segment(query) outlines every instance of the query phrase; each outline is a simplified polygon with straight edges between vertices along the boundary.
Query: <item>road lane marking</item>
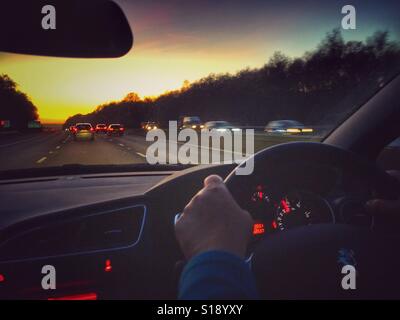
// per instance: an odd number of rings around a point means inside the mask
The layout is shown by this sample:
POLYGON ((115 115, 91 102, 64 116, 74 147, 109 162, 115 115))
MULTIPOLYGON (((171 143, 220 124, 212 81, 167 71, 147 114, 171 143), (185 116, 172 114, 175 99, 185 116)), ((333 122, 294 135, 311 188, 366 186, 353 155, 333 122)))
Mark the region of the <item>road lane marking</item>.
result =
POLYGON ((56 149, 60 149, 60 146, 56 146, 56 149))
POLYGON ((136 152, 136 154, 144 158, 146 158, 146 155, 142 154, 143 153, 136 152))
POLYGON ((47 159, 47 157, 43 157, 36 162, 39 164, 43 162, 47 159))
POLYGON ((64 144, 68 141, 70 140, 71 136, 67 136, 62 142, 62 144, 64 144))
POLYGON ((119 146, 124 147, 124 144, 120 143, 119 142, 119 146))
POLYGON ((49 154, 53 154, 53 151, 49 151, 49 154))

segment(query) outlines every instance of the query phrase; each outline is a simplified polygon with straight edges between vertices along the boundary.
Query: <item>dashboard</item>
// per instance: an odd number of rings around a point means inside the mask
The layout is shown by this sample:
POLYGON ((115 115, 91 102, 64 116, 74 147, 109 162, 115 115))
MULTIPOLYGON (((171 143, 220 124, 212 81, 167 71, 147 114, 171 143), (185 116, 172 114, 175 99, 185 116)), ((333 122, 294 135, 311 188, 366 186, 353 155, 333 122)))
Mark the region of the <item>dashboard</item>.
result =
POLYGON ((335 223, 335 216, 330 205, 325 199, 318 195, 308 191, 296 190, 291 191, 285 194, 275 195, 269 192, 268 187, 264 185, 257 185, 251 197, 251 212, 255 222, 253 230, 253 236, 262 235, 265 233, 269 233, 288 230, 297 227, 314 224, 325 223, 335 223))
POLYGON ((275 169, 273 173, 254 179, 249 190, 241 190, 238 203, 250 213, 254 220, 253 233, 254 242, 273 234, 304 226, 319 224, 332 224, 339 223, 373 228, 374 218, 364 208, 364 203, 373 196, 374 191, 367 181, 363 181, 361 177, 354 177, 351 172, 344 172, 334 167, 302 164, 294 164, 290 166, 286 166, 284 170, 275 169))
MULTIPOLYGON (((174 218, 202 186, 204 178, 213 173, 226 178, 235 165, 218 165, 213 166, 200 166, 182 171, 151 174, 134 174, 71 176, 42 179, 7 181, 0 185, 0 201, 10 204, 1 210, 0 229, 0 298, 52 299, 77 297, 107 299, 123 298, 142 299, 159 299, 176 297, 178 275, 173 266, 183 258, 174 236, 174 218), (46 264, 57 267, 57 290, 48 292, 41 289, 42 269, 46 264)), ((370 184, 352 173, 326 166, 292 164, 281 169, 277 166, 266 174, 250 176, 250 187, 243 185, 235 197, 241 207, 249 211, 254 220, 252 247, 263 238, 294 228, 321 223, 347 223, 371 227, 374 221, 363 209, 363 203, 372 196, 374 191, 370 184)))
POLYGON ((80 300, 101 299, 171 299, 176 297, 177 283, 175 264, 182 257, 174 236, 172 218, 177 210, 188 201, 200 188, 205 177, 213 173, 225 176, 234 168, 229 165, 199 167, 181 171, 151 172, 132 172, 112 174, 95 174, 8 180, 0 180, 0 201, 8 204, 0 209, 0 299, 75 299, 80 300), (57 285, 55 289, 43 290, 42 281, 48 266, 55 267, 57 285))

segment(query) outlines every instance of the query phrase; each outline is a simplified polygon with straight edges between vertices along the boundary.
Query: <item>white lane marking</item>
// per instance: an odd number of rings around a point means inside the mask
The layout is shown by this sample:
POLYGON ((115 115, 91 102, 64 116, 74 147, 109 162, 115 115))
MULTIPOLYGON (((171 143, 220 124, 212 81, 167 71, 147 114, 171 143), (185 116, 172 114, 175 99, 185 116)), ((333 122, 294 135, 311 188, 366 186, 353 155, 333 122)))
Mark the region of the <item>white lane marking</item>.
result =
POLYGON ((60 146, 56 146, 56 149, 60 149, 60 146))
POLYGON ((36 162, 39 164, 43 162, 47 159, 47 157, 43 157, 36 162))
POLYGON ((53 154, 53 151, 49 151, 49 154, 53 154))
POLYGON ((119 146, 124 147, 124 144, 120 143, 119 142, 119 146))
POLYGON ((70 136, 67 136, 62 142, 64 145, 70 138, 70 136))
POLYGON ((136 154, 144 158, 146 158, 146 155, 142 154, 143 153, 136 152, 136 154))

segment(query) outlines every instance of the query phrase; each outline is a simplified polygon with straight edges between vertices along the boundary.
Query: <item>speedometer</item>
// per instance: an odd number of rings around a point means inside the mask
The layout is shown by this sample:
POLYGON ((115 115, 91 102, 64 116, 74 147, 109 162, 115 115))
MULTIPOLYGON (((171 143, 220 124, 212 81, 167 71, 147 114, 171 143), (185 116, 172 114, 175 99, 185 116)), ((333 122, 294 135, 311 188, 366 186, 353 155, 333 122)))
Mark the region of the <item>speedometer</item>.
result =
POLYGON ((276 221, 273 222, 276 229, 283 231, 297 227, 311 225, 311 224, 334 223, 334 216, 328 203, 321 197, 312 193, 297 191, 288 194, 281 199, 277 208, 276 217, 276 221))

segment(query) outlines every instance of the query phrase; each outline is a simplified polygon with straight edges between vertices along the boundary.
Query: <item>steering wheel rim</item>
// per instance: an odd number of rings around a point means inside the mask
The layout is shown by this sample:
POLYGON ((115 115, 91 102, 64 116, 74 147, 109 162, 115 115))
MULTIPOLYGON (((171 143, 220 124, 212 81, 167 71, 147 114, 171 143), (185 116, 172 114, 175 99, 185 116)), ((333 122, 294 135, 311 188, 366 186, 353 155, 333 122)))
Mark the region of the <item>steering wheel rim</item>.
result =
POLYGON ((345 169, 350 170, 361 176, 368 176, 371 184, 375 186, 378 195, 384 199, 391 200, 397 199, 400 192, 400 185, 398 181, 373 163, 365 159, 354 153, 334 146, 316 142, 292 142, 274 146, 263 150, 257 153, 236 167, 226 178, 224 182, 235 198, 237 195, 236 187, 242 185, 248 176, 237 174, 239 168, 244 167, 252 160, 254 164, 254 170, 252 174, 256 176, 264 171, 264 168, 269 166, 273 168, 276 163, 281 164, 286 159, 297 159, 300 153, 302 162, 317 163, 320 165, 333 165, 345 169))
MULTIPOLYGON (((318 298, 371 298, 379 295, 380 283, 377 279, 374 270, 383 274, 388 273, 375 270, 380 266, 369 261, 371 251, 385 259, 390 258, 392 253, 384 240, 375 233, 369 230, 343 225, 315 225, 281 232, 266 238, 256 246, 251 261, 252 268, 262 298, 318 298), (340 286, 341 266, 348 259, 349 264, 354 263, 362 270, 364 280, 362 290, 346 291, 340 286), (294 256, 301 260, 296 262, 304 262, 311 270, 306 268, 301 271, 303 278, 308 279, 315 287, 307 287, 305 283, 292 278, 296 264, 289 259, 294 256), (317 278, 311 266, 326 265, 324 270, 319 269, 317 278), (286 281, 282 281, 282 277, 292 279, 293 285, 286 281), (344 258, 340 256, 344 251, 348 256, 344 258), (297 255, 300 250, 304 251, 303 255, 297 255), (317 245, 323 243, 330 245, 317 245), (284 265, 285 271, 281 270, 284 265), (357 258, 352 257, 353 253, 357 258), (312 243, 316 244, 313 248, 312 243)), ((237 167, 248 165, 248 161, 254 161, 254 168, 253 175, 257 176, 275 163, 281 164, 284 159, 295 159, 300 152, 302 161, 314 162, 325 165, 334 165, 346 170, 350 170, 356 174, 367 176, 370 182, 375 188, 378 196, 385 199, 396 199, 400 191, 400 184, 392 177, 372 163, 351 152, 321 143, 303 142, 295 142, 276 146, 266 149, 257 154, 237 167)), ((235 168, 224 181, 236 201, 247 186, 246 181, 249 177, 236 174, 239 168, 235 168)), ((397 296, 397 287, 387 291, 389 297, 397 296)), ((400 268, 400 262, 396 260, 393 265, 400 268)))

